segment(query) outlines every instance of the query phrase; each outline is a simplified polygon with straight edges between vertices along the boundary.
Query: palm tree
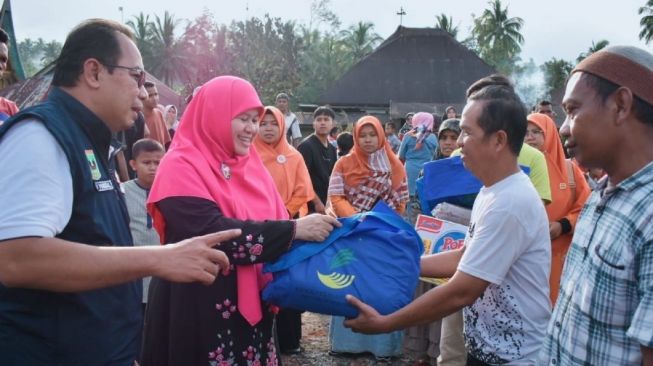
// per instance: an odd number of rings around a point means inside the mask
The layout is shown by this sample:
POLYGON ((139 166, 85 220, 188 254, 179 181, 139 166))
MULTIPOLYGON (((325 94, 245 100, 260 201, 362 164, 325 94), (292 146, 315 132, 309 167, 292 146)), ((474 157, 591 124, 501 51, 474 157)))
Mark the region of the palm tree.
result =
POLYGON ((447 32, 455 39, 458 33, 458 27, 453 25, 452 17, 442 13, 436 17, 436 23, 435 28, 443 30, 447 32))
POLYGON ((151 24, 150 30, 152 35, 152 73, 171 87, 173 82, 181 80, 182 76, 187 75, 187 70, 188 64, 186 61, 186 56, 182 49, 181 44, 175 36, 175 29, 179 24, 179 20, 174 19, 174 16, 165 11, 163 21, 159 16, 155 16, 155 22, 151 24))
POLYGON ((62 44, 54 40, 44 45, 43 52, 41 59, 42 65, 46 65, 52 62, 58 58, 62 48, 62 44))
POLYGON ((490 7, 484 10, 482 15, 474 20, 474 27, 472 31, 473 36, 477 39, 481 56, 485 61, 496 67, 503 72, 509 72, 513 64, 520 52, 524 39, 520 31, 524 23, 523 18, 508 16, 508 7, 502 8, 501 0, 494 0, 489 2, 490 7))
POLYGON ((351 26, 346 30, 341 31, 340 39, 344 46, 348 49, 354 63, 373 51, 376 46, 382 39, 378 34, 373 31, 374 27, 374 23, 359 21, 357 25, 351 26))
POLYGON ((564 87, 567 79, 573 68, 573 64, 567 60, 561 59, 556 59, 555 57, 547 61, 541 66, 541 70, 543 71, 548 94, 551 94, 555 90, 564 87))
POLYGON ((587 51, 588 52, 581 52, 577 58, 577 62, 579 63, 586 58, 592 54, 604 48, 609 45, 609 41, 605 40, 601 40, 596 43, 592 40, 592 44, 587 51))
POLYGON ((142 55, 144 64, 146 69, 152 69, 152 59, 151 55, 152 41, 153 37, 151 31, 153 24, 149 16, 142 12, 137 16, 133 16, 133 20, 129 20, 126 24, 133 30, 136 40, 136 44, 142 55))
POLYGON ((648 0, 645 6, 639 8, 638 15, 647 14, 641 18, 640 22, 641 30, 639 34, 639 38, 640 40, 644 39, 647 44, 653 39, 653 0, 648 0))

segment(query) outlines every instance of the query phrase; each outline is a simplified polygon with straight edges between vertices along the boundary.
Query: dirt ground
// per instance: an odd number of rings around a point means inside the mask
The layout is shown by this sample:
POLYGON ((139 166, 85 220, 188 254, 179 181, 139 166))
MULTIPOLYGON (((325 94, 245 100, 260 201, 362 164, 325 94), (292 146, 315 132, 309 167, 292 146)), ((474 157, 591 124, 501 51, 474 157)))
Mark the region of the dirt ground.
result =
POLYGON ((282 355, 283 366, 304 366, 308 365, 323 366, 358 366, 379 365, 388 366, 411 365, 413 361, 406 357, 395 358, 388 362, 375 360, 374 356, 370 354, 342 356, 329 355, 329 344, 328 335, 330 316, 305 312, 302 316, 302 337, 301 344, 304 350, 301 354, 293 355, 282 355))

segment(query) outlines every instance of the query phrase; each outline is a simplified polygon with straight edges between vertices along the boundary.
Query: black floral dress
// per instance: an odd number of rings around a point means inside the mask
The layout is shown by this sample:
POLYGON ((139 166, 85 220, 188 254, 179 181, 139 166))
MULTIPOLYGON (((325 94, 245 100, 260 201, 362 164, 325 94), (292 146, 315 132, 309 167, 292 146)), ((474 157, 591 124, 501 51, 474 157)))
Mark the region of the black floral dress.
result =
POLYGON ((226 276, 220 274, 212 285, 206 286, 199 283, 181 284, 155 278, 151 281, 144 327, 144 335, 141 365, 146 366, 207 366, 239 366, 280 365, 273 334, 273 323, 274 315, 272 307, 262 301, 263 319, 252 327, 241 315, 238 309, 237 286, 237 265, 260 263, 274 260, 287 250, 294 235, 294 221, 254 221, 226 218, 214 202, 194 197, 172 197, 161 200, 157 204, 166 221, 166 240, 171 243, 196 236, 233 228, 242 228, 242 234, 233 240, 221 244, 219 248, 227 254, 231 264, 230 273, 226 276))

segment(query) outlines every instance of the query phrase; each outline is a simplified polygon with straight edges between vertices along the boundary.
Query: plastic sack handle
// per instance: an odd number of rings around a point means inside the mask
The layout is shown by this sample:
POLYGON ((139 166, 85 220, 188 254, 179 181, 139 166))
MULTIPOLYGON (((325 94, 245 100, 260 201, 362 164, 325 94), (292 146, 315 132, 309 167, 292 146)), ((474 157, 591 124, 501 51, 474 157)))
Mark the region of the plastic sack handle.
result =
POLYGON ((390 214, 374 211, 368 211, 348 217, 338 219, 343 225, 339 228, 334 229, 327 239, 321 243, 309 242, 305 242, 299 245, 295 246, 288 252, 279 258, 276 262, 265 264, 263 270, 265 272, 278 272, 286 269, 324 250, 340 238, 346 235, 352 231, 361 223, 363 219, 370 216, 378 219, 394 227, 414 233, 414 228, 394 213, 390 214))

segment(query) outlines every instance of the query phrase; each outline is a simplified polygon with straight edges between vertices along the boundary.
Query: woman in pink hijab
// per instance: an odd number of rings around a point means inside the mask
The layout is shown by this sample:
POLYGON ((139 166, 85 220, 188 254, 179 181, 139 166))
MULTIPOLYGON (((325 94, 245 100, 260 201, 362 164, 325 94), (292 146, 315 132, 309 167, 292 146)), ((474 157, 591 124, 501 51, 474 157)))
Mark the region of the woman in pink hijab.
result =
POLYGON ((323 241, 337 222, 325 215, 311 215, 298 220, 289 220, 288 213, 271 177, 252 145, 264 107, 250 82, 235 77, 225 76, 213 79, 204 85, 188 106, 169 150, 162 161, 149 196, 147 207, 163 243, 170 243, 227 228, 241 228, 241 236, 232 241, 221 243, 218 247, 226 253, 231 263, 211 285, 174 283, 156 278, 151 283, 145 321, 142 366, 189 365, 278 365, 278 359, 272 328, 274 309, 261 301, 260 292, 270 279, 261 272, 261 263, 274 260, 288 249, 293 239, 323 241))
POLYGON ((415 196, 416 190, 416 181, 425 163, 431 161, 438 146, 437 137, 432 132, 434 124, 434 118, 431 113, 419 112, 414 115, 411 122, 413 127, 404 137, 398 153, 399 159, 405 163, 410 200, 406 212, 407 216, 413 224, 419 210, 419 204, 415 196))

